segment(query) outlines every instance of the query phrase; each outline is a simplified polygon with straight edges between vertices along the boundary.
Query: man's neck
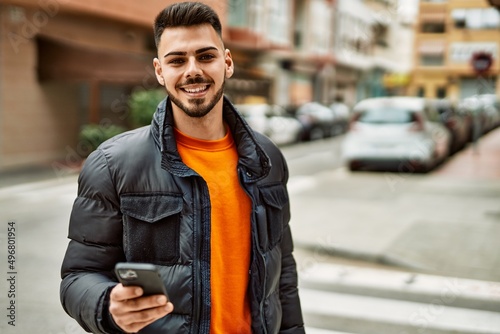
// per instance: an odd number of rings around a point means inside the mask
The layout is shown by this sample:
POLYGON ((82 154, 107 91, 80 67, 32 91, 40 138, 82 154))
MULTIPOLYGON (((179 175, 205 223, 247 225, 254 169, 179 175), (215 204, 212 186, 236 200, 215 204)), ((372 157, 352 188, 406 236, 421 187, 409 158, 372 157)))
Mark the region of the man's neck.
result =
POLYGON ((226 134, 226 129, 224 125, 222 113, 222 99, 206 116, 199 118, 187 116, 184 112, 174 105, 173 106, 174 123, 176 128, 183 133, 191 137, 204 140, 215 140, 223 138, 226 134))

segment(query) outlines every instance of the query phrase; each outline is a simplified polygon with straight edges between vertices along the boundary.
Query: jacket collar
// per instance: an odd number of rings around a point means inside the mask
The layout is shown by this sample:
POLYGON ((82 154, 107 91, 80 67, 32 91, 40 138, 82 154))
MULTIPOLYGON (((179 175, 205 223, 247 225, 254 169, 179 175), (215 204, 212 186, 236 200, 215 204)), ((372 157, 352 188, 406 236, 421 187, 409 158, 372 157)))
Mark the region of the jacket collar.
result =
MULTIPOLYGON (((266 177, 269 173, 271 166, 270 158, 257 141, 253 132, 241 115, 237 111, 228 99, 224 96, 223 109, 223 116, 231 131, 236 144, 239 157, 239 165, 243 167, 244 171, 242 177, 245 182, 256 182, 266 177)), ((172 107, 169 97, 160 102, 153 117, 151 127, 151 131, 156 144, 162 154, 161 167, 173 174, 181 177, 186 176, 196 175, 195 172, 183 163, 178 152, 174 134, 174 127, 172 107)))

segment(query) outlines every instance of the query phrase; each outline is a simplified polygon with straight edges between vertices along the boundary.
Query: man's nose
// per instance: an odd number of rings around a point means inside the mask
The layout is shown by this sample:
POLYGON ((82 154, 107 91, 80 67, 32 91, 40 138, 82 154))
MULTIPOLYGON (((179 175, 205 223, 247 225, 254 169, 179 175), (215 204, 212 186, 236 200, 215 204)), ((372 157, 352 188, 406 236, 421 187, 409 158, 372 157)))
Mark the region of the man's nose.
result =
POLYGON ((200 75, 202 74, 202 71, 197 61, 194 57, 190 57, 188 60, 187 68, 185 73, 186 77, 188 77, 200 75))

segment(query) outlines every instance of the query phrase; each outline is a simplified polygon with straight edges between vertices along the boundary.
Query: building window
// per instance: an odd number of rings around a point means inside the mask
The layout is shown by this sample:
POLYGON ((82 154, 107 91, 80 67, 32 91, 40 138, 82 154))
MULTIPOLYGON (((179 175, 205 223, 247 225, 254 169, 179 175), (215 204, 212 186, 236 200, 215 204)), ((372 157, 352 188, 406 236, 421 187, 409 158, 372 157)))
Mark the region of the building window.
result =
POLYGON ((444 33, 445 31, 445 26, 444 22, 424 22, 423 24, 422 22, 421 31, 423 33, 444 33))
MULTIPOLYGON (((310 26, 310 50, 316 53, 329 53, 331 46, 330 30, 331 31, 330 27, 332 19, 330 8, 326 2, 317 0, 310 3, 310 22, 314 22, 316 23, 310 26)), ((290 0, 286 0, 287 2, 290 0)))
POLYGON ((267 3, 267 7, 263 5, 268 16, 266 27, 264 30, 269 40, 276 43, 289 45, 290 41, 289 32, 291 23, 290 18, 291 8, 288 0, 281 0, 267 3))
POLYGON ((470 62, 475 52, 484 52, 489 53, 494 57, 492 58, 497 58, 498 52, 498 43, 494 42, 455 42, 449 44, 448 51, 448 61, 451 63, 458 63, 463 64, 470 63, 470 62))
POLYGON ((455 27, 461 29, 500 29, 500 12, 493 8, 471 8, 469 9, 454 9, 451 14, 453 22, 455 27))
POLYGON ((446 87, 438 87, 436 90, 436 97, 441 99, 446 98, 447 91, 446 87))
POLYGON ((418 46, 418 54, 419 52, 418 64, 421 66, 443 66, 445 61, 445 51, 446 49, 445 42, 441 40, 434 40, 430 41, 426 41, 422 43, 418 46))
POLYGON ((303 49, 305 46, 305 42, 304 33, 307 25, 305 5, 305 1, 299 1, 295 3, 295 16, 293 21, 294 23, 294 33, 293 38, 294 38, 293 42, 296 49, 303 49))
POLYGON ((444 64, 444 55, 442 54, 422 54, 420 55, 419 64, 422 66, 443 66, 444 64))
POLYGON ((232 27, 248 27, 247 16, 247 0, 229 0, 228 5, 228 25, 232 27))
POLYGON ((489 8, 487 9, 483 9, 482 18, 483 16, 484 25, 486 29, 500 29, 500 11, 494 8, 489 8))
POLYGON ((455 28, 465 28, 466 26, 466 18, 465 20, 466 13, 465 9, 456 9, 452 11, 452 19, 454 23, 455 28))
POLYGON ((373 33, 376 46, 377 45, 383 47, 387 47, 389 46, 388 41, 388 27, 385 25, 381 23, 376 23, 373 28, 373 33))

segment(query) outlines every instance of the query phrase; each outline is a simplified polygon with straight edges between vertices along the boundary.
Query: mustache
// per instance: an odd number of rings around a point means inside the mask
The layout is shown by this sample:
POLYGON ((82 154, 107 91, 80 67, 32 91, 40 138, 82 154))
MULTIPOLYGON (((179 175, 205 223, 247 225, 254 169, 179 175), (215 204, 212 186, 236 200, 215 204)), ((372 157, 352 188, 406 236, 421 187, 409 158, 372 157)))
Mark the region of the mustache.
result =
POLYGON ((189 78, 185 81, 176 85, 176 88, 178 88, 185 85, 202 84, 212 84, 214 83, 213 80, 209 80, 202 77, 196 77, 194 78, 189 78))

